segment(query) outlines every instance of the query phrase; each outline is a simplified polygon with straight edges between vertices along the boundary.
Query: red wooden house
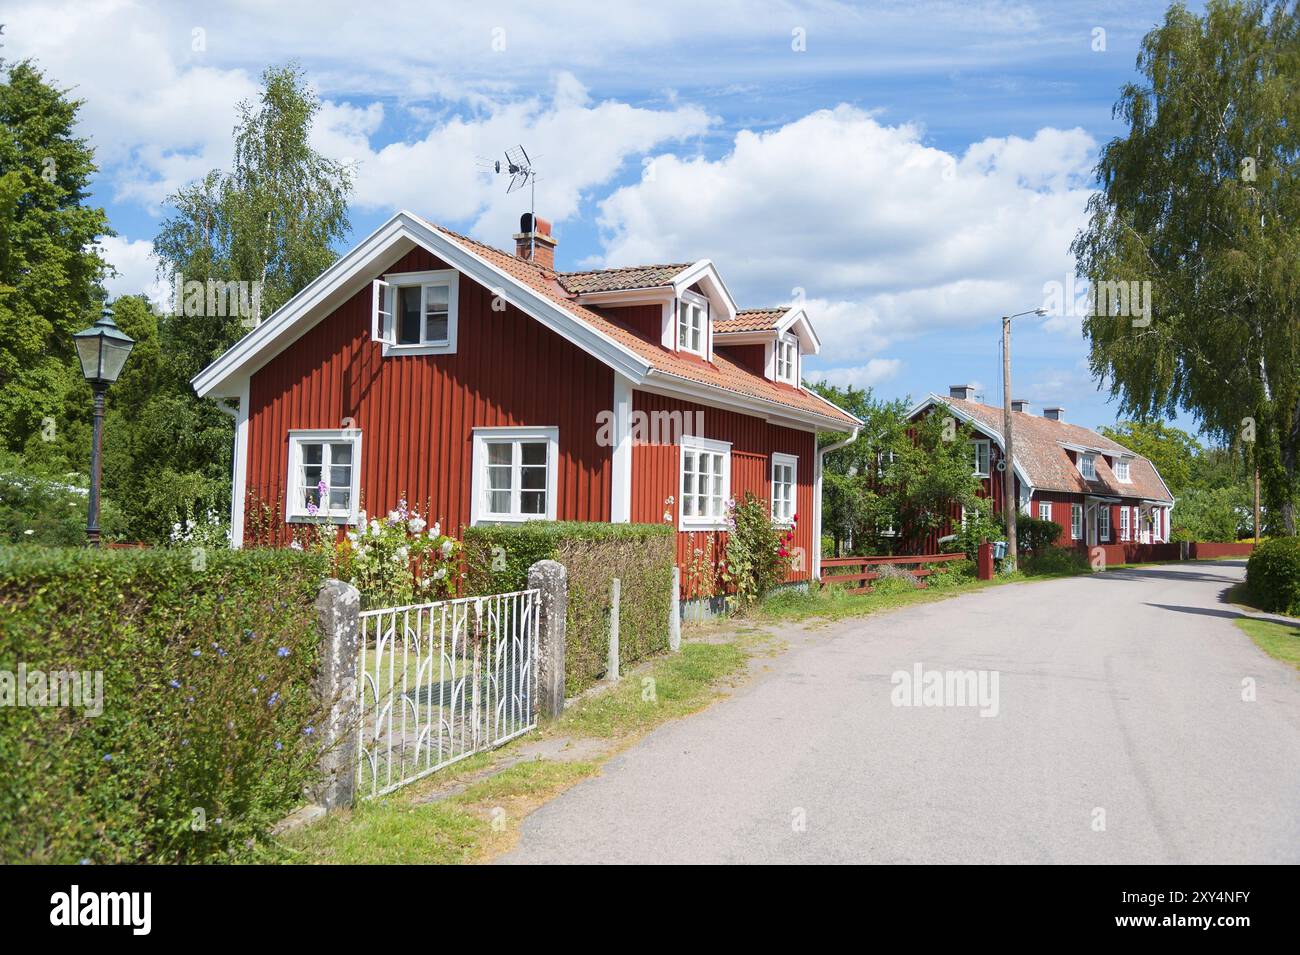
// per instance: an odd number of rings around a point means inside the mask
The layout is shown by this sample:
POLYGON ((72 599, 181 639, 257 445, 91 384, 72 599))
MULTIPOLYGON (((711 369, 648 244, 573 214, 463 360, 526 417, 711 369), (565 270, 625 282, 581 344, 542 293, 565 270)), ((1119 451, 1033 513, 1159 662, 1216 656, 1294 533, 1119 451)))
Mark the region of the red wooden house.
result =
MULTIPOLYGON (((1057 522, 1063 529, 1058 545, 1087 547, 1129 543, 1155 544, 1168 541, 1174 499, 1152 462, 1097 432, 1065 421, 1063 407, 1045 407, 1040 415, 1030 414, 1026 400, 1012 401, 1015 491, 1020 513, 1057 522)), ((915 418, 933 413, 950 413, 973 430, 971 453, 973 472, 983 480, 986 496, 992 498, 995 514, 1003 512, 1003 409, 976 402, 972 385, 951 386, 947 399, 931 394, 912 408, 908 416, 915 418)), ((926 549, 938 549, 938 537, 952 532, 962 517, 955 512, 948 527, 935 532, 926 549)))
POLYGON ((819 340, 801 307, 740 311, 711 261, 575 272, 556 271, 550 224, 524 216, 512 255, 401 211, 355 247, 192 380, 198 395, 238 402, 232 512, 233 538, 243 543, 252 502, 272 506, 279 539, 307 516, 320 480, 327 484, 320 513, 338 524, 355 523, 361 508, 384 513, 403 496, 449 533, 475 523, 544 520, 671 522, 677 527, 679 561, 685 568, 703 536, 723 530, 726 502, 750 490, 770 504, 778 522, 797 520, 795 545, 808 557, 791 572, 792 581, 816 574, 820 534, 818 430, 857 435, 858 420, 801 386, 801 358, 818 352, 819 340))

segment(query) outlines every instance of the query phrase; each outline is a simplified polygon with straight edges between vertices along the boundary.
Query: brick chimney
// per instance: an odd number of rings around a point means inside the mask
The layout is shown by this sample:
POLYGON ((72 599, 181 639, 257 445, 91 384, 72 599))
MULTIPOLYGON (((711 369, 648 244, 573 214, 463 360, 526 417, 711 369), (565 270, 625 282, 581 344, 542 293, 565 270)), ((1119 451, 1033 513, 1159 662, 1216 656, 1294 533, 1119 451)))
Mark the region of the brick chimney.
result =
POLYGON ((1011 408, 1013 412, 1028 414, 1029 412, 1029 401, 1026 399, 1012 399, 1011 403, 1011 408))
POLYGON ((975 396, 975 386, 967 384, 950 385, 949 392, 951 398, 967 400, 974 400, 975 396))
POLYGON ((551 236, 551 223, 539 217, 534 230, 532 213, 526 213, 521 216, 520 225, 520 232, 514 235, 516 246, 516 253, 518 257, 531 260, 548 269, 554 269, 554 249, 558 241, 551 236))
POLYGON ((1051 420, 1064 421, 1065 408, 1061 407, 1045 407, 1043 410, 1043 417, 1051 420))

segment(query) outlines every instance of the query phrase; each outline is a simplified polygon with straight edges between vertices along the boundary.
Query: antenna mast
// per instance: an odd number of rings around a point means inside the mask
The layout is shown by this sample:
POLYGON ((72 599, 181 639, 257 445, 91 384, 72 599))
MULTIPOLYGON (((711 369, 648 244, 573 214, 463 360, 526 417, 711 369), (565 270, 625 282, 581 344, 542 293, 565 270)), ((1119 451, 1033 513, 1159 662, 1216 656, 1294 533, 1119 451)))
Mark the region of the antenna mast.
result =
POLYGON ((492 165, 492 169, 496 174, 507 173, 511 176, 506 192, 510 195, 527 183, 530 188, 530 209, 529 250, 530 258, 535 260, 537 223, 535 208, 535 188, 537 173, 532 161, 523 146, 520 144, 504 150, 504 161, 496 160, 492 165))

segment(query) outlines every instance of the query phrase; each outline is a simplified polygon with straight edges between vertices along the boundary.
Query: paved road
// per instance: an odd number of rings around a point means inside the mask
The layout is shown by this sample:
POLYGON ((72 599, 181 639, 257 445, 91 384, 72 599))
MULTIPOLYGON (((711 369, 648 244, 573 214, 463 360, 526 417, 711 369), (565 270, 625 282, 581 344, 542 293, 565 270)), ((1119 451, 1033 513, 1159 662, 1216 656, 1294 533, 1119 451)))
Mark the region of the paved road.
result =
POLYGON ((665 725, 609 764, 603 772, 527 817, 509 862, 874 862, 1219 863, 1300 862, 1300 673, 1265 656, 1232 622, 1235 612, 1217 596, 1243 576, 1243 564, 1228 563, 1176 565, 991 589, 791 638, 794 645, 744 689, 701 714, 665 725), (922 668, 998 672, 998 714, 983 718, 978 707, 895 707, 891 674, 922 668), (1255 680, 1256 701, 1242 701, 1245 678, 1255 680))

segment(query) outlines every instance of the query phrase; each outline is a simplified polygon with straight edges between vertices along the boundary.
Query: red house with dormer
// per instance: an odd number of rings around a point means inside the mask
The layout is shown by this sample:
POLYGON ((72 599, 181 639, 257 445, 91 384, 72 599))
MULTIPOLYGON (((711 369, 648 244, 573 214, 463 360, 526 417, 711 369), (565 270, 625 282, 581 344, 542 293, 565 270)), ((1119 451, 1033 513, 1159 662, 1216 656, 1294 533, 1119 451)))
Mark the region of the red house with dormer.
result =
POLYGON ((817 431, 856 435, 860 421, 801 385, 801 362, 821 346, 803 308, 739 310, 712 261, 567 272, 554 268, 556 241, 547 222, 524 215, 513 254, 450 231, 406 211, 393 216, 192 380, 199 396, 238 402, 231 516, 234 541, 248 540, 250 507, 269 508, 279 541, 317 505, 323 518, 342 525, 355 523, 362 508, 383 513, 404 497, 449 532, 478 523, 553 520, 673 523, 678 531, 678 562, 685 568, 704 536, 725 531, 726 502, 749 491, 770 503, 775 520, 789 525, 798 514, 794 544, 806 558, 796 563, 789 579, 805 580, 819 571, 821 462, 817 431))
MULTIPOLYGON (((1019 514, 1055 521, 1063 528, 1058 545, 1086 547, 1117 544, 1155 544, 1169 541, 1174 500, 1153 462, 1095 431, 1065 421, 1065 408, 1050 405, 1033 415, 1026 400, 1012 400, 1013 476, 1019 514)), ((912 419, 934 413, 949 414, 972 429, 971 454, 973 472, 983 481, 984 495, 992 499, 995 514, 1003 514, 1003 409, 977 401, 973 385, 953 385, 946 399, 931 393, 908 412, 912 419)), ((962 515, 954 512, 948 526, 933 534, 926 550, 939 550, 939 537, 953 532, 962 515)))

